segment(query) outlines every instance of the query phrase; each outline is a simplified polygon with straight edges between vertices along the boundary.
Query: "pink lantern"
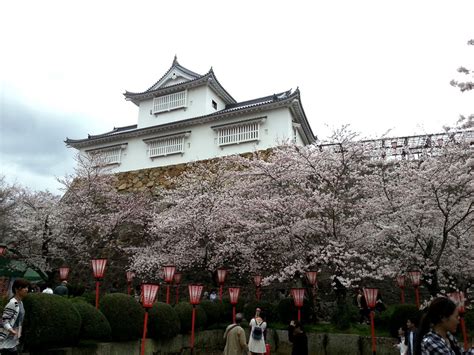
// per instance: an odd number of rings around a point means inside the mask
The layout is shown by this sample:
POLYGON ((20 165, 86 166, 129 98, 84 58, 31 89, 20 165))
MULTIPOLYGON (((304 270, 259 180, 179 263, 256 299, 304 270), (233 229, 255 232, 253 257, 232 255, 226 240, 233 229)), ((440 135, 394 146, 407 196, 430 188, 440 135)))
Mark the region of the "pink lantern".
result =
POLYGON ((60 280, 62 281, 67 280, 70 269, 69 267, 61 267, 59 268, 60 280))
POLYGON ((93 273, 95 279, 101 279, 104 277, 105 269, 107 263, 107 259, 102 258, 100 259, 92 259, 92 263, 93 273))
POLYGON ((457 292, 455 292, 448 294, 449 298, 457 305, 459 314, 461 328, 463 336, 464 344, 464 349, 468 351, 468 339, 466 327, 464 318, 465 310, 465 303, 466 299, 464 293, 461 291, 457 292))
POLYGON ((166 283, 171 283, 173 280, 174 274, 176 270, 176 267, 173 265, 167 265, 169 266, 164 266, 164 279, 166 283))
POLYGON ((292 288, 290 292, 291 292, 292 298, 293 296, 295 306, 298 308, 298 321, 301 321, 301 307, 303 307, 304 301, 305 288, 292 288))
POLYGON ((256 287, 256 298, 259 302, 261 295, 261 287, 262 279, 263 279, 262 275, 255 275, 253 279, 254 283, 256 287))
POLYGON ((376 340, 375 336, 374 319, 374 310, 376 303, 377 298, 378 290, 377 288, 364 288, 363 291, 368 307, 372 309, 370 313, 371 327, 372 349, 372 353, 375 354, 376 352, 376 340))
POLYGON ((126 271, 127 288, 127 294, 130 295, 131 293, 131 285, 133 281, 134 276, 135 278, 135 273, 128 271, 127 273, 126 271))
POLYGON ((219 293, 219 297, 221 302, 222 302, 223 286, 223 285, 225 282, 227 271, 226 269, 218 269, 217 271, 217 275, 219 286, 220 284, 219 293))
POLYGON ((408 274, 412 283, 413 286, 416 287, 420 286, 421 274, 421 272, 419 271, 409 271, 408 274))
POLYGON ((142 290, 143 298, 142 296, 143 307, 147 308, 151 308, 156 299, 156 296, 159 289, 159 285, 151 284, 143 284, 142 286, 142 290))
POLYGON ((5 255, 7 248, 7 246, 5 245, 0 245, 0 256, 1 256, 5 255))
POLYGON ((317 279, 317 271, 307 271, 306 274, 306 276, 310 285, 314 287, 316 285, 317 279))
POLYGON ((203 287, 202 285, 189 285, 188 287, 189 291, 190 303, 191 303, 193 307, 192 314, 192 329, 191 337, 190 341, 191 353, 193 353, 194 341, 195 315, 195 306, 199 304, 203 287))
POLYGON ((233 323, 235 323, 236 308, 236 304, 237 305, 240 292, 240 288, 238 287, 231 287, 233 288, 229 288, 230 304, 231 302, 233 310, 232 314, 233 318, 233 323))
POLYGON ((375 308, 377 298, 378 290, 377 288, 364 288, 363 290, 366 301, 369 308, 375 308))
POLYGON ((188 287, 189 291, 190 303, 193 305, 198 305, 200 302, 201 295, 203 288, 203 286, 201 285, 189 285, 188 287))
POLYGON ((96 309, 98 309, 99 303, 99 296, 100 280, 104 277, 106 262, 107 264, 107 259, 102 258, 100 259, 92 259, 92 265, 94 278, 96 279, 96 309))
POLYGON ((142 303, 146 310, 144 318, 143 336, 141 346, 141 355, 145 355, 145 347, 147 330, 148 316, 148 309, 152 307, 154 302, 155 302, 159 286, 154 284, 141 284, 141 297, 142 303))
POLYGON ((170 284, 172 283, 174 275, 176 268, 174 265, 167 265, 169 266, 164 266, 164 279, 167 284, 166 299, 166 303, 169 304, 170 302, 170 284))

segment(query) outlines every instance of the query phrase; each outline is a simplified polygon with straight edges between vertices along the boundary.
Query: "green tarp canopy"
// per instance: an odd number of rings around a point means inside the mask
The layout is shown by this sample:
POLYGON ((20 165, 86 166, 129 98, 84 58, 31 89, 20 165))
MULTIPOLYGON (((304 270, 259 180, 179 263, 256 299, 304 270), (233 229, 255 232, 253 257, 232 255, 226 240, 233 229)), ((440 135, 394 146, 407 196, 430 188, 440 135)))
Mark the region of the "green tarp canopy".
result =
POLYGON ((27 266, 24 262, 18 260, 14 260, 3 257, 0 257, 0 277, 17 278, 24 278, 30 281, 35 282, 40 281, 44 281, 42 277, 35 271, 27 266))

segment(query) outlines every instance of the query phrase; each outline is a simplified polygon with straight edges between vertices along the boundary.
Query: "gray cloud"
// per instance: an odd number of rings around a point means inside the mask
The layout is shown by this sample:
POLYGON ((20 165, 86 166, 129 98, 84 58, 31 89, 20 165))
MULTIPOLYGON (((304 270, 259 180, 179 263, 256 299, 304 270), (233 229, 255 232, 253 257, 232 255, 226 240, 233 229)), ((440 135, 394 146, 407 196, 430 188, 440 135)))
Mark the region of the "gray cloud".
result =
MULTIPOLYGON (((39 176, 43 179, 50 176, 53 181, 55 176, 62 176, 66 170, 70 170, 74 164, 71 151, 65 145, 63 141, 68 136, 81 137, 86 136, 87 123, 91 118, 82 117, 64 112, 55 112, 39 107, 35 107, 34 104, 21 97, 9 92, 2 87, 2 92, 0 98, 0 158, 3 174, 7 171, 9 175, 16 174, 39 176)), ((22 176, 12 176, 21 182, 22 176)))

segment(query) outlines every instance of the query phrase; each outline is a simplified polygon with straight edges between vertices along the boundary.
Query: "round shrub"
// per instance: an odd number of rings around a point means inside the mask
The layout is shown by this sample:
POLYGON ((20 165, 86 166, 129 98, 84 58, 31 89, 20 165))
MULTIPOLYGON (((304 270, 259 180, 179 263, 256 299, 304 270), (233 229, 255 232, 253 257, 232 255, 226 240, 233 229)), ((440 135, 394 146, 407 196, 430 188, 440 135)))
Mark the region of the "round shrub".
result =
POLYGON ((104 314, 88 303, 80 299, 70 298, 72 304, 80 314, 82 319, 82 323, 80 331, 80 340, 109 340, 111 336, 111 327, 107 319, 104 314))
MULTIPOLYGON (((297 319, 298 310, 295 306, 292 298, 286 298, 281 300, 278 304, 277 309, 279 320, 287 325, 291 320, 297 319)), ((311 315, 311 306, 310 302, 306 299, 304 299, 303 307, 301 309, 301 315, 303 323, 308 323, 311 315)))
POLYGON ((389 306, 388 313, 391 314, 388 326, 388 330, 393 337, 397 337, 398 333, 398 329, 403 326, 405 328, 408 317, 414 317, 418 320, 420 317, 420 313, 415 305, 411 304, 401 304, 397 305, 389 306))
POLYGON ((131 296, 119 293, 115 293, 113 294, 106 294, 100 301, 100 310, 105 316, 109 322, 112 332, 112 339, 116 341, 121 341, 136 340, 142 336, 144 316, 144 311, 141 305, 131 296))
MULTIPOLYGON (((181 332, 186 333, 191 330, 192 320, 192 305, 186 302, 179 302, 174 308, 180 320, 181 328, 181 332)), ((205 311, 200 305, 196 306, 196 310, 195 329, 203 329, 207 321, 207 317, 205 311)))
POLYGON ((181 326, 180 324, 180 320, 174 308, 166 303, 158 302, 153 305, 153 307, 149 310, 148 333, 148 337, 158 340, 165 339, 169 339, 179 334, 181 326))
POLYGON ((278 316, 277 309, 275 305, 269 302, 265 301, 252 301, 244 305, 244 315, 246 319, 250 321, 255 315, 255 311, 257 307, 261 309, 263 317, 266 322, 278 322, 278 316))
POLYGON ((39 293, 32 293, 23 300, 25 310, 24 331, 23 339, 27 348, 31 350, 40 350, 54 347, 69 346, 75 345, 79 339, 81 324, 81 316, 74 306, 69 302, 67 298, 55 295, 39 293))
POLYGON ((205 300, 200 303, 200 305, 204 310, 206 314, 207 318, 207 321, 206 326, 208 327, 210 326, 218 323, 223 309, 222 303, 217 301, 214 302, 209 300, 205 300))
POLYGON ((334 312, 331 317, 331 321, 337 329, 344 330, 349 328, 351 324, 356 321, 359 315, 358 309, 353 305, 346 302, 337 304, 334 312))

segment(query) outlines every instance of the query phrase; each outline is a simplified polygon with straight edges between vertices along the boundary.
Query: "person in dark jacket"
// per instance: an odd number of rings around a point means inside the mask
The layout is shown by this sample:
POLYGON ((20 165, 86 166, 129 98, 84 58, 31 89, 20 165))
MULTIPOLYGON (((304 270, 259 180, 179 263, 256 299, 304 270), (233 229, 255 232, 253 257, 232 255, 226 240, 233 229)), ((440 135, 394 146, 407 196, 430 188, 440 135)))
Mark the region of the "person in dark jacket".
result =
POLYGON ((67 286, 67 281, 63 280, 65 281, 60 282, 62 283, 56 287, 53 292, 54 294, 62 296, 68 296, 68 291, 69 293, 67 286))
POLYGON ((295 321, 291 320, 288 330, 288 335, 289 341, 293 344, 292 351, 291 355, 308 355, 308 339, 306 333, 305 333, 301 324, 299 321, 295 321))

